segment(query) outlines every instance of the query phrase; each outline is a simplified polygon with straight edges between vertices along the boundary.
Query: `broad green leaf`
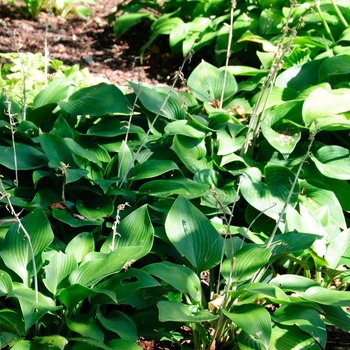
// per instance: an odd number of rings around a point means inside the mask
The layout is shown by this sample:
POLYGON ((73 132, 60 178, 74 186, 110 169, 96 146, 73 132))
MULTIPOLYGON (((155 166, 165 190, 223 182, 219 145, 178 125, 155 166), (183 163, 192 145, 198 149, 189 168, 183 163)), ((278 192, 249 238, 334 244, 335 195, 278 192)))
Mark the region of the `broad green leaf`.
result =
POLYGON ((328 263, 328 267, 332 269, 336 269, 344 265, 348 265, 350 261, 350 229, 349 229, 342 232, 338 235, 327 245, 325 258, 328 263))
POLYGON ((74 332, 78 333, 84 337, 88 337, 93 339, 99 342, 104 342, 104 333, 100 326, 93 316, 88 315, 79 314, 72 317, 72 319, 66 318, 66 323, 69 329, 74 332))
POLYGON ((114 209, 114 205, 112 200, 109 196, 105 195, 96 195, 92 193, 87 193, 84 199, 78 199, 76 202, 76 208, 78 212, 88 220, 101 220, 104 218, 109 217, 113 213, 114 209))
MULTIPOLYGON (((224 83, 224 77, 225 73, 214 66, 204 61, 202 61, 192 72, 188 80, 188 86, 192 94, 199 100, 203 102, 212 102, 215 100, 220 100, 224 83)), ((227 74, 226 78, 226 82, 224 94, 224 101, 227 103, 237 91, 238 87, 235 79, 232 74, 227 74)))
MULTIPOLYGON (((0 296, 5 296, 12 291, 12 280, 10 276, 6 271, 0 270, 0 296)), ((1 320, 0 323, 1 325, 1 320)))
POLYGON ((174 195, 180 195, 188 199, 191 199, 200 197, 209 191, 208 186, 204 184, 200 184, 187 178, 177 178, 173 180, 159 180, 149 181, 142 185, 139 189, 139 193, 145 193, 149 195, 160 197, 166 197, 174 195))
POLYGON ((104 278, 118 272, 132 263, 141 257, 140 252, 145 247, 135 246, 127 246, 125 247, 120 247, 108 254, 106 253, 93 252, 88 254, 80 266, 71 273, 69 280, 71 284, 81 284, 84 286, 90 286, 96 284, 104 278))
POLYGON ((90 127, 87 131, 87 135, 96 136, 109 137, 113 137, 126 134, 128 132, 131 134, 138 134, 142 136, 145 135, 145 131, 141 127, 131 124, 129 129, 125 126, 127 126, 124 121, 112 118, 107 118, 105 117, 99 122, 90 127))
POLYGON ((273 255, 286 254, 294 252, 299 252, 304 251, 308 249, 312 246, 316 239, 320 239, 323 237, 320 235, 298 232, 285 232, 287 233, 275 235, 273 242, 282 242, 278 245, 275 245, 273 251, 273 255))
POLYGON ((89 220, 81 217, 81 215, 78 217, 75 213, 71 213, 66 210, 61 210, 57 208, 54 208, 52 212, 53 217, 58 220, 72 227, 93 226, 101 225, 104 221, 103 219, 89 220))
POLYGON ((124 33, 129 29, 137 24, 143 19, 147 18, 153 20, 155 20, 154 16, 149 12, 140 12, 136 13, 124 13, 116 18, 115 22, 113 27, 116 38, 117 39, 124 33))
POLYGON ((276 1, 273 1, 269 7, 261 11, 259 22, 259 33, 264 37, 275 34, 280 34, 282 28, 286 21, 283 15, 280 7, 276 7, 276 1))
POLYGON ((47 313, 55 311, 61 308, 60 306, 56 306, 55 302, 50 298, 38 292, 38 301, 36 301, 36 292, 32 289, 22 288, 20 287, 15 289, 10 293, 8 294, 8 298, 17 298, 21 308, 24 320, 25 328, 26 331, 36 322, 43 316, 47 313))
POLYGON ((190 306, 195 307, 195 305, 185 305, 181 303, 170 301, 160 301, 156 304, 159 310, 159 320, 162 322, 168 322, 168 321, 185 323, 190 322, 203 322, 216 320, 220 316, 214 315, 207 310, 203 310, 198 307, 192 310, 190 306))
POLYGON ((225 310, 222 310, 224 315, 232 321, 240 328, 245 332, 249 334, 256 342, 262 346, 262 349, 269 349, 270 340, 271 336, 271 319, 269 314, 267 310, 263 307, 258 305, 252 304, 244 304, 246 305, 241 305, 235 308, 233 313, 231 313, 225 310))
POLYGON ((298 127, 291 123, 283 123, 279 124, 273 128, 268 125, 263 121, 261 124, 261 129, 264 136, 271 146, 273 147, 281 153, 285 159, 292 153, 295 148, 301 137, 301 133, 298 127))
POLYGON ((81 115, 100 116, 111 113, 115 113, 128 115, 130 112, 128 101, 119 88, 114 85, 110 85, 105 83, 101 83, 94 86, 83 88, 71 95, 68 101, 62 101, 58 103, 61 108, 67 112, 74 115, 81 115))
POLYGON ((108 344, 109 348, 115 349, 132 350, 139 350, 140 348, 139 346, 134 343, 128 341, 123 339, 112 339, 108 344))
POLYGON ((67 307, 68 314, 70 314, 77 305, 86 298, 96 296, 102 296, 104 300, 111 304, 117 304, 117 299, 115 294, 113 291, 94 288, 88 288, 82 285, 78 284, 74 284, 62 290, 59 296, 59 300, 67 307))
POLYGON ((65 250, 66 254, 70 254, 74 255, 77 262, 78 263, 79 263, 84 259, 87 254, 93 251, 94 251, 95 243, 93 236, 91 232, 82 232, 75 236, 67 245, 65 250))
POLYGON ((18 341, 21 341, 17 335, 9 332, 1 332, 1 342, 0 344, 1 348, 9 348, 13 349, 13 348, 18 341))
POLYGON ((72 153, 78 156, 83 158, 84 160, 88 160, 96 164, 102 169, 102 165, 100 161, 95 154, 95 153, 90 150, 83 147, 75 141, 72 139, 67 138, 65 139, 64 139, 66 143, 70 149, 72 153))
MULTIPOLYGON (((17 170, 31 170, 40 168, 47 165, 48 160, 44 153, 35 148, 24 143, 15 143, 16 154, 16 158, 17 170)), ((1 161, 1 165, 8 168, 8 169, 15 170, 14 149, 12 146, 0 146, 1 161)))
POLYGON ((16 334, 21 335, 25 333, 24 325, 22 315, 19 310, 13 311, 15 310, 9 309, 4 308, 0 310, 0 328, 1 332, 10 332, 16 334))
POLYGON ((171 242, 182 256, 189 260, 197 272, 201 272, 214 267, 218 264, 221 258, 221 254, 223 247, 223 239, 215 229, 207 218, 196 207, 183 197, 179 196, 175 201, 168 214, 165 224, 166 234, 171 242))
POLYGON ((283 304, 284 303, 289 303, 290 301, 289 297, 287 296, 283 290, 276 285, 271 284, 259 283, 247 283, 249 284, 244 284, 237 289, 238 291, 242 291, 243 290, 249 293, 253 293, 259 295, 259 299, 261 299, 261 295, 262 296, 271 300, 275 303, 283 304))
POLYGON ((49 348, 54 347, 60 349, 58 350, 63 350, 68 343, 68 340, 62 336, 58 335, 52 335, 48 336, 37 336, 32 339, 37 343, 40 344, 45 347, 48 346, 49 348))
POLYGON ((317 151, 315 155, 311 154, 310 157, 315 164, 319 171, 324 175, 328 177, 337 179, 342 180, 350 180, 350 153, 348 149, 339 146, 333 145, 331 146, 326 146, 322 147, 317 151))
POLYGON ((318 312, 314 310, 305 308, 301 306, 295 305, 283 305, 275 311, 272 317, 273 321, 283 325, 288 325, 290 326, 295 325, 303 331, 307 333, 311 336, 320 344, 325 347, 327 338, 326 327, 320 316, 318 312))
POLYGON ((310 93, 303 105, 303 119, 306 126, 310 126, 312 130, 315 128, 314 121, 317 121, 317 127, 322 130, 333 130, 350 129, 350 121, 342 113, 350 111, 350 90, 342 88, 334 90, 319 88, 310 93))
POLYGON ((65 118, 61 115, 59 115, 59 116, 55 122, 51 131, 50 130, 50 134, 57 135, 55 136, 60 136, 61 138, 65 138, 65 137, 74 139, 74 133, 72 129, 65 118))
POLYGON ((264 51, 267 52, 276 52, 278 48, 269 41, 260 36, 256 35, 252 33, 249 30, 243 34, 237 41, 239 44, 240 42, 249 41, 255 43, 261 44, 264 51))
POLYGON ((10 349, 19 350, 40 350, 43 348, 41 344, 36 343, 32 341, 20 339, 22 340, 20 340, 14 344, 14 346, 10 349))
POLYGON ((45 89, 41 90, 34 100, 34 107, 36 108, 44 106, 52 103, 56 103, 67 98, 74 90, 74 81, 64 76, 60 76, 55 79, 51 82, 48 85, 45 89))
POLYGON ((165 261, 164 262, 156 263, 145 266, 143 270, 152 275, 153 275, 171 285, 183 293, 187 293, 195 300, 199 302, 201 299, 201 284, 199 279, 197 275, 190 269, 185 266, 180 265, 165 261))
POLYGON ((277 325, 275 324, 272 328, 271 340, 269 350, 280 350, 303 349, 320 350, 320 347, 316 343, 313 337, 309 335, 296 326, 291 326, 277 325))
POLYGON ((350 332, 350 313, 344 308, 337 306, 326 305, 322 305, 322 309, 324 313, 325 322, 328 323, 332 324, 341 329, 345 331, 350 332))
MULTIPOLYGON (((346 225, 344 216, 342 208, 337 198, 333 192, 328 190, 322 189, 311 185, 305 181, 300 182, 300 187, 303 188, 303 193, 299 198, 300 202, 312 212, 314 212, 326 205, 330 213, 329 221, 329 225, 339 227, 346 230, 346 225)), ((350 173, 350 161, 349 163, 349 175, 350 173)))
POLYGON ((208 168, 211 169, 213 168, 213 160, 208 159, 206 146, 204 140, 200 140, 180 135, 176 135, 173 140, 171 148, 177 155, 184 164, 193 174, 200 170, 208 168))
POLYGON ((324 60, 321 65, 318 73, 320 81, 321 81, 331 76, 335 75, 339 75, 346 74, 350 73, 350 55, 337 55, 339 56, 330 57, 324 60))
POLYGON ((320 284, 316 282, 309 278, 302 276, 285 274, 285 275, 278 276, 272 279, 269 283, 273 284, 281 288, 282 290, 294 292, 303 291, 309 288, 319 286, 320 284))
MULTIPOLYGON (((119 303, 123 303, 123 301, 138 290, 143 289, 155 287, 159 287, 160 285, 154 278, 144 271, 139 269, 129 268, 126 272, 120 273, 111 277, 97 285, 95 289, 109 290, 114 292, 117 296, 119 303)), ((99 303, 103 303, 101 299, 102 295, 98 295, 99 303)), ((93 301, 98 298, 93 297, 92 300, 93 301)))
POLYGON ((65 182, 66 184, 75 182, 79 180, 79 179, 88 175, 89 174, 87 170, 83 169, 73 169, 67 168, 65 171, 65 182))
POLYGON ((45 279, 42 280, 48 290, 55 296, 58 290, 59 290, 69 285, 65 280, 68 275, 77 267, 77 263, 74 255, 67 255, 61 252, 51 251, 43 254, 43 258, 49 260, 49 264, 44 267, 45 273, 45 279))
POLYGON ((99 161, 103 163, 107 163, 111 161, 111 158, 109 154, 104 147, 100 145, 96 142, 90 140, 90 139, 84 137, 80 137, 76 139, 76 142, 82 147, 88 150, 94 154, 99 161))
POLYGON ((114 233, 112 232, 106 240, 101 248, 101 252, 108 253, 112 251, 118 251, 120 248, 138 246, 139 248, 139 254, 135 255, 133 259, 138 259, 147 254, 152 249, 154 234, 154 230, 148 213, 147 206, 145 205, 133 211, 120 222, 116 228, 117 232, 113 238, 114 233))
MULTIPOLYGON (((18 224, 13 224, 7 233, 0 255, 7 267, 14 271, 19 276, 20 276, 24 284, 29 286, 30 282, 30 278, 33 274, 32 257, 30 246, 24 233, 18 226, 18 224)), ((34 254, 37 265, 42 263, 41 258, 41 253, 52 241, 54 237, 49 221, 43 212, 41 208, 37 208, 26 216, 21 222, 27 232, 30 236, 34 254)))
POLYGON ((309 288, 304 292, 299 295, 306 300, 315 302, 320 304, 336 306, 346 306, 350 305, 350 293, 346 291, 341 291, 331 290, 316 286, 309 288))
POLYGON ((76 343, 72 346, 72 350, 96 350, 101 349, 106 350, 110 350, 112 349, 104 344, 104 343, 91 338, 92 337, 78 337, 74 338, 69 338, 69 341, 74 342, 76 343))
POLYGON ((170 122, 164 129, 165 133, 169 134, 170 135, 177 135, 181 134, 182 135, 199 139, 203 139, 205 137, 206 133, 197 126, 199 125, 195 123, 187 120, 175 120, 177 121, 170 122))
POLYGON ((179 170, 178 166, 174 162, 170 160, 160 160, 152 159, 137 165, 130 170, 128 176, 128 180, 138 180, 152 178, 174 170, 179 170))
POLYGON ((58 136, 51 134, 41 134, 39 137, 40 143, 46 155, 49 160, 48 166, 51 168, 57 169, 61 167, 60 161, 66 165, 75 168, 75 163, 72 156, 72 153, 65 140, 58 136))
MULTIPOLYGON (((262 174, 258 168, 250 168, 242 174, 241 191, 243 196, 247 201, 251 205, 259 211, 263 211, 265 215, 277 220, 285 204, 295 177, 294 173, 285 167, 277 165, 270 165, 265 167, 264 181, 262 181, 262 174)), ((298 198, 299 186, 297 185, 294 190, 288 205, 293 207, 297 204, 298 198)))
POLYGON ((135 323, 125 314, 121 312, 116 310, 112 310, 108 315, 109 316, 104 317, 100 310, 97 313, 97 319, 105 329, 113 332, 119 335, 121 339, 123 339, 132 343, 136 343, 137 339, 138 339, 138 335, 135 323))
POLYGON ((235 283, 242 282, 253 276, 257 271, 269 261, 273 247, 268 248, 264 247, 260 247, 253 244, 247 244, 242 248, 235 253, 233 259, 229 258, 225 260, 222 265, 221 273, 226 280, 230 280, 235 283), (233 265, 231 270, 231 264, 233 265))
POLYGON ((245 139, 245 135, 240 135, 240 136, 232 134, 231 130, 230 129, 235 128, 239 130, 239 131, 242 130, 242 127, 234 124, 228 124, 227 127, 229 130, 223 129, 224 130, 219 130, 216 132, 219 145, 219 148, 217 154, 220 155, 227 155, 235 152, 241 148, 244 143, 245 139))
POLYGON ((141 87, 135 83, 129 82, 129 84, 133 89, 135 93, 138 93, 138 97, 139 99, 147 110, 157 115, 161 115, 170 119, 185 119, 185 113, 181 101, 179 97, 173 93, 169 91, 168 93, 161 91, 157 90, 157 88, 150 85, 142 84, 141 87))

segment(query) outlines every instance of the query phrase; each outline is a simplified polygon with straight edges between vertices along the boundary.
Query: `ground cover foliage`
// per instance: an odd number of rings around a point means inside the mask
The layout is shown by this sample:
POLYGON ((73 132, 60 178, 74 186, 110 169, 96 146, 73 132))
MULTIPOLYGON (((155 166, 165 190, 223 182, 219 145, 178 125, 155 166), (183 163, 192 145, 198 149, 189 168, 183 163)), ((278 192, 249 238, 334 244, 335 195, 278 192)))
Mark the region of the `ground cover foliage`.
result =
MULTIPOLYGON (((1 99, 0 181, 1 203, 0 239, 1 348, 28 349, 140 349, 135 343, 139 337, 170 340, 178 349, 325 349, 327 342, 326 324, 350 331, 348 282, 350 258, 349 201, 350 158, 349 153, 349 20, 349 2, 302 3, 297 6, 278 2, 272 9, 261 0, 242 7, 232 6, 230 18, 249 22, 232 46, 243 44, 247 54, 257 54, 261 67, 228 64, 219 68, 204 61, 194 69, 187 81, 188 92, 130 81, 128 90, 104 83, 82 88, 81 75, 64 69, 37 93, 19 98, 18 90, 11 93, 5 74, 2 82, 5 87, 1 99), (265 17, 271 32, 263 32, 265 17), (184 334, 180 330, 184 325, 191 331, 184 334)), ((185 64, 194 52, 185 50, 185 64)), ((183 80, 180 67, 175 77, 183 80)))

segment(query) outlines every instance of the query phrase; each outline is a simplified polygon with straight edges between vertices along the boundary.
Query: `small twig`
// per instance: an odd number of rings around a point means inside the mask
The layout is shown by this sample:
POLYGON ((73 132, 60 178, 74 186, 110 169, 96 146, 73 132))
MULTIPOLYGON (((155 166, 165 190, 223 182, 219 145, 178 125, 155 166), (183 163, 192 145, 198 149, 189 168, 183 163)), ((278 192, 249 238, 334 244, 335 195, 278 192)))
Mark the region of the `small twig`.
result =
POLYGON ((113 234, 112 241, 110 247, 111 251, 114 251, 115 247, 115 240, 116 236, 122 236, 117 232, 117 228, 120 223, 120 211, 124 210, 126 206, 130 206, 128 202, 126 202, 126 203, 118 205, 116 214, 116 218, 113 224, 112 229, 113 234))

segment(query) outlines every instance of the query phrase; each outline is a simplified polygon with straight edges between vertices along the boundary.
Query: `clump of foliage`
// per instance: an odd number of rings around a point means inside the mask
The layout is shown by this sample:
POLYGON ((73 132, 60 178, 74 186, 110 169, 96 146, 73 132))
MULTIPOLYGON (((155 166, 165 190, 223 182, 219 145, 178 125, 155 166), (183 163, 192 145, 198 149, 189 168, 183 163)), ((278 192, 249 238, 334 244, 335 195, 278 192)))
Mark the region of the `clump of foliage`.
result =
MULTIPOLYGON (((48 10, 49 12, 54 11, 55 14, 65 18, 68 14, 73 12, 77 14, 82 18, 87 19, 92 13, 91 9, 85 5, 95 5, 94 0, 83 0, 85 1, 77 0, 22 0, 21 2, 25 4, 25 8, 24 12, 19 6, 18 8, 23 14, 27 16, 35 19, 39 16, 40 12, 44 10, 48 10)), ((14 0, 5 0, 9 3, 14 6, 16 5, 14 0)))
MULTIPOLYGON (((106 83, 80 88, 67 76, 58 77, 36 95, 24 114, 21 103, 4 91, 0 100, 1 158, 0 292, 2 307, 0 311, 1 348, 92 349, 140 349, 136 344, 137 337, 172 341, 179 349, 188 349, 186 336, 179 329, 190 326, 193 348, 199 349, 235 349, 288 349, 297 348, 325 349, 327 339, 326 325, 333 325, 350 332, 350 295, 348 291, 350 256, 349 203, 350 157, 349 129, 350 95, 348 76, 350 71, 348 31, 338 13, 332 17, 335 6, 320 7, 318 20, 332 21, 334 27, 322 23, 335 42, 328 42, 319 29, 312 39, 297 35, 296 28, 311 31, 312 26, 296 22, 294 27, 285 26, 279 41, 259 39, 263 47, 276 47, 276 53, 262 52, 259 56, 263 69, 240 65, 218 68, 204 61, 194 69, 187 81, 188 92, 179 92, 172 88, 130 82, 128 94, 106 83)), ((258 41, 257 36, 252 34, 246 41, 258 41)), ((301 11, 303 4, 290 12, 301 11)))

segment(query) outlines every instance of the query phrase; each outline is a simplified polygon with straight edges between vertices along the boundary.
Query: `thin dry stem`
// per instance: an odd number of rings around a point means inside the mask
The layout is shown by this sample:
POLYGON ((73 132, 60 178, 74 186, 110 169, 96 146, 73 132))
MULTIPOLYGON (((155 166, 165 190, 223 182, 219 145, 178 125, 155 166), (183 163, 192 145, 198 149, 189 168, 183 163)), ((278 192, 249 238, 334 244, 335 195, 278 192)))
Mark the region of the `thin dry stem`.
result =
POLYGON ((115 247, 115 240, 116 236, 122 236, 117 232, 117 228, 120 223, 120 211, 124 210, 126 206, 130 206, 128 202, 126 202, 126 203, 118 205, 116 213, 116 218, 113 224, 112 229, 113 234, 112 239, 112 241, 110 247, 111 251, 114 251, 115 247))

